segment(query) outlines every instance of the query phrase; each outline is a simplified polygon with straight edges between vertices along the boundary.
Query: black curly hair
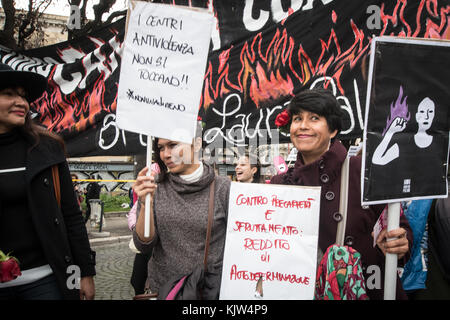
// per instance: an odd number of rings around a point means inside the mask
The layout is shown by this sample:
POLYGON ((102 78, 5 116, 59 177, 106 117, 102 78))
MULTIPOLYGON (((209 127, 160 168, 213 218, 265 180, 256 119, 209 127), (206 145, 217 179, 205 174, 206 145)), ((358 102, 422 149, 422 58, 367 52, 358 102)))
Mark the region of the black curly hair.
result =
POLYGON ((291 116, 291 122, 293 116, 300 113, 302 110, 316 113, 317 115, 325 117, 330 131, 331 132, 337 131, 336 137, 342 129, 342 119, 344 115, 339 103, 330 90, 316 88, 309 90, 304 90, 298 93, 290 102, 287 109, 291 116))

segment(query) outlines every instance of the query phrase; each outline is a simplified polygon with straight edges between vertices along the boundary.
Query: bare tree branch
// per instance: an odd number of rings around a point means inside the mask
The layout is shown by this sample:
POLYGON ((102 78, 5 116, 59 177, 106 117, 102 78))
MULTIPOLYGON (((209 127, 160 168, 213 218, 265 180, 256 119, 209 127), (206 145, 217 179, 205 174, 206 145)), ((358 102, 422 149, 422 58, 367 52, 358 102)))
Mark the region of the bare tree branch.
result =
MULTIPOLYGON (((115 4, 116 0, 100 0, 99 3, 93 6, 94 14, 94 20, 88 22, 85 15, 85 8, 88 0, 83 0, 83 4, 81 10, 81 30, 70 30, 68 39, 71 39, 88 34, 97 30, 110 23, 115 19, 121 16, 126 16, 126 10, 118 11, 111 13, 105 22, 102 22, 102 18, 105 13, 108 13, 112 6, 115 4)), ((82 0, 71 0, 73 5, 76 1, 79 5, 82 0)))
POLYGON ((0 44, 12 49, 17 49, 16 41, 14 38, 14 26, 15 14, 16 10, 15 9, 13 0, 0 0, 5 14, 5 22, 3 30, 0 31, 0 44))
MULTIPOLYGON (((45 22, 43 16, 48 8, 54 0, 28 0, 28 8, 25 10, 16 10, 14 7, 14 0, 0 0, 5 13, 5 24, 2 31, 0 29, 0 45, 3 45, 14 50, 21 50, 26 49, 44 44, 44 26, 45 22)), ((122 16, 126 16, 126 10, 112 12, 108 17, 104 23, 101 18, 108 12, 116 2, 116 0, 100 0, 97 5, 93 5, 94 15, 94 20, 89 21, 86 16, 87 9, 94 0, 66 0, 70 5, 74 5, 80 7, 80 19, 81 29, 68 30, 67 27, 63 29, 68 33, 68 40, 91 33, 111 23, 116 19, 122 16)))
POLYGON ((106 25, 112 23, 113 20, 118 17, 122 16, 126 16, 127 12, 127 10, 123 10, 121 11, 116 11, 110 14, 110 15, 107 20, 106 20, 104 24, 106 25))

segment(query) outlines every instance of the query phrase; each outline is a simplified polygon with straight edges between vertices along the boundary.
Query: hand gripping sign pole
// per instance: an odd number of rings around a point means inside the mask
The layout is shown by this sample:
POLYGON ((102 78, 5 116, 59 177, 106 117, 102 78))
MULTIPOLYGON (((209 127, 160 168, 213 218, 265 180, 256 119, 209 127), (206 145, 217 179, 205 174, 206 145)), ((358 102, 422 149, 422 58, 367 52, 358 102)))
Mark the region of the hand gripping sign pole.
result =
MULTIPOLYGON (((397 269, 398 255, 396 254, 386 253, 385 272, 384 295, 384 300, 395 300, 396 294, 397 273, 397 269)), ((399 228, 400 216, 400 202, 396 203, 389 203, 388 206, 387 229, 388 232, 395 229, 399 228)), ((389 241, 394 239, 386 239, 389 241)))
MULTIPOLYGON (((146 160, 146 167, 150 169, 147 172, 146 176, 150 176, 153 172, 155 179, 160 172, 160 167, 156 162, 152 164, 152 152, 153 154, 152 145, 152 137, 148 136, 146 160)), ((144 235, 147 239, 150 235, 150 230, 151 222, 150 217, 151 201, 151 194, 147 195, 145 200, 144 219, 144 235)))

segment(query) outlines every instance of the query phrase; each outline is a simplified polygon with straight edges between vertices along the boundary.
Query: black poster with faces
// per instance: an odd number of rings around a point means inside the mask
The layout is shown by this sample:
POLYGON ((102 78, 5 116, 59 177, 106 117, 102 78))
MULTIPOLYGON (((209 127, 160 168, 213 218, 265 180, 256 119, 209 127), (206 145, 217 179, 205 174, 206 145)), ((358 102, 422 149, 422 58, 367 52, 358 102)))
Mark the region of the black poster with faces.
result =
POLYGON ((375 38, 372 44, 368 84, 364 139, 364 158, 362 179, 362 204, 368 204, 397 202, 407 200, 446 197, 448 190, 447 178, 449 146, 450 79, 448 75, 450 71, 450 42, 396 37, 375 38))

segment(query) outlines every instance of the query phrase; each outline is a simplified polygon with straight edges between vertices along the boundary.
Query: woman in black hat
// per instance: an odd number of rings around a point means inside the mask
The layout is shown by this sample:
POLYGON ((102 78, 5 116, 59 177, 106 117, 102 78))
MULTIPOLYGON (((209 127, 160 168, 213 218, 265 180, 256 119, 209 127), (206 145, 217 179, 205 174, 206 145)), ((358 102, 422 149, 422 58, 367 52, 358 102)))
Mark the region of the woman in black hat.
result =
POLYGON ((30 103, 44 94, 47 84, 46 78, 34 72, 15 71, 7 65, 0 63, 0 155, 0 233, 0 250, 18 260, 21 271, 9 274, 6 264, 0 265, 0 299, 93 299, 95 292, 93 277, 95 273, 95 252, 91 251, 86 230, 76 198, 64 152, 64 144, 62 139, 34 123, 29 115, 30 103))

